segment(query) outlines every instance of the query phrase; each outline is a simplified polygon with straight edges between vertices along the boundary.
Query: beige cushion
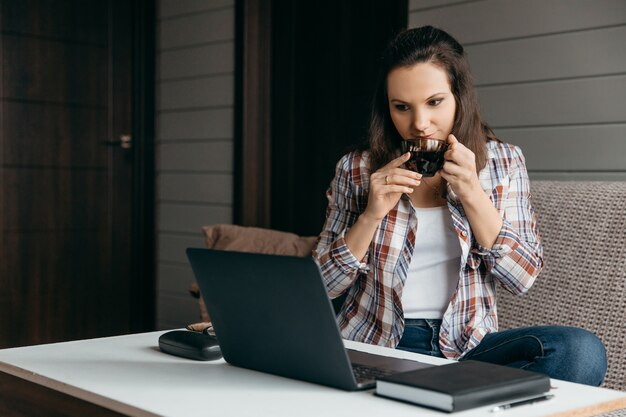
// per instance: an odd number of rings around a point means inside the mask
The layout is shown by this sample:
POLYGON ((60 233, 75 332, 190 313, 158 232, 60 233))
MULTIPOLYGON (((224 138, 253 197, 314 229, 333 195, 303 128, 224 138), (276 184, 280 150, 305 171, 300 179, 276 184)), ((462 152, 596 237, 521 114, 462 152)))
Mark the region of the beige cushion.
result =
MULTIPOLYGON (((275 230, 226 224, 217 224, 203 227, 203 231, 207 248, 213 249, 255 253, 291 256, 310 256, 318 237, 302 237, 295 234, 275 230)), ((189 292, 195 297, 199 299, 201 320, 204 324, 210 320, 196 283, 193 283, 189 292)), ((200 323, 192 325, 203 327, 200 323)))
POLYGON ((235 225, 223 224, 208 226, 203 227, 205 241, 207 248, 234 251, 292 256, 310 256, 318 237, 302 237, 295 234, 275 230, 251 227, 244 227, 235 225))

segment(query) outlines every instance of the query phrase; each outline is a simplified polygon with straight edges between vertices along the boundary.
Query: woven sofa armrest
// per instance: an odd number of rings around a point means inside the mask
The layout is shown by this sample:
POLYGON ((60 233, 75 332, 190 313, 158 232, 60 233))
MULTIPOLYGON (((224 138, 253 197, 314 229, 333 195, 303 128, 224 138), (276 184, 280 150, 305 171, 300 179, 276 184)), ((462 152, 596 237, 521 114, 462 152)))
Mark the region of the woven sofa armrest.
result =
POLYGON ((607 348, 608 366, 605 387, 626 390, 626 328, 626 273, 626 182, 531 181, 531 202, 537 214, 539 231, 544 249, 545 267, 528 293, 522 296, 515 296, 502 289, 498 291, 497 304, 499 324, 500 329, 544 325, 559 325, 581 327, 594 333, 601 339, 607 348))

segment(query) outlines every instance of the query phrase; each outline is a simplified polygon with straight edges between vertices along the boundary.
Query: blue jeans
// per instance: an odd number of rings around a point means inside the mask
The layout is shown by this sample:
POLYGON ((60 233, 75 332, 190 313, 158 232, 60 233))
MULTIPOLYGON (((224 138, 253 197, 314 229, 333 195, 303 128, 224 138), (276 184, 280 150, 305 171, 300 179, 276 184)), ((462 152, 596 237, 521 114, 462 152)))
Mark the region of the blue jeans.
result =
MULTIPOLYGON (((606 350, 599 338, 592 333, 576 327, 552 326, 539 326, 508 330, 487 334, 479 345, 467 353, 461 360, 478 360, 543 373, 553 378, 595 386, 599 386, 604 379, 607 367, 606 350)), ((438 345, 438 337, 441 320, 419 319, 406 319, 404 333, 397 348, 400 349, 434 356, 443 357, 438 345)))

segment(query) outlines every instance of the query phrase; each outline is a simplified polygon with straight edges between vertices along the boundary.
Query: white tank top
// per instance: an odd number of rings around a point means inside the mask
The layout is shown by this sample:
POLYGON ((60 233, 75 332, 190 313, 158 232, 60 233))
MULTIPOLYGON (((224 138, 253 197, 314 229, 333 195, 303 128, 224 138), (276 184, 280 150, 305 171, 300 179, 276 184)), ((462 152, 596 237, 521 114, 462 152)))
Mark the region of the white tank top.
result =
POLYGON ((441 319, 455 290, 459 279, 461 248, 458 236, 455 229, 447 206, 431 208, 415 208, 418 219, 414 251, 409 268, 402 295, 404 318, 441 319))

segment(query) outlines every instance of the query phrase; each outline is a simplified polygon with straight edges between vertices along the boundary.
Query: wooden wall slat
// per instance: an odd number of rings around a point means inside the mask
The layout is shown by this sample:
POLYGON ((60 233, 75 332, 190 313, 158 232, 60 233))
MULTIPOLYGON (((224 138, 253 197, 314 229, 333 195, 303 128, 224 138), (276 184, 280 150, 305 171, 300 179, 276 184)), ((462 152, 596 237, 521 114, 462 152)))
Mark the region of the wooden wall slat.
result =
POLYGON ((510 38, 522 37, 624 24, 626 16, 626 3, 622 0, 552 0, 548 2, 544 0, 487 0, 483 1, 462 3, 457 5, 410 13, 409 18, 409 28, 428 24, 441 27, 449 31, 463 44, 485 42, 510 38))
MULTIPOLYGON (((201 226, 194 234, 182 235, 177 235, 164 232, 159 234, 159 260, 165 262, 171 262, 186 266, 190 265, 185 253, 186 248, 191 247, 201 248, 205 246, 203 237, 201 234, 201 226)), ((168 312, 164 312, 160 311, 159 314, 163 314, 168 315, 168 312)), ((169 314, 175 317, 175 312, 169 312, 169 314)))
POLYGON ((476 1, 477 0, 409 0, 409 12, 416 11, 423 9, 439 7, 448 6, 455 4, 458 4, 467 2, 476 1))
POLYGON ((160 85, 158 96, 158 110, 175 110, 188 109, 192 110, 205 107, 228 106, 232 106, 234 101, 234 80, 232 75, 222 75, 218 76, 211 76, 199 79, 163 82, 160 85))
POLYGON ((466 49, 475 78, 475 85, 520 82, 538 80, 593 76, 607 74, 626 73, 626 48, 623 43, 626 38, 626 26, 598 29, 579 32, 471 46, 466 49))
POLYGON ((157 306, 158 311, 176 311, 176 318, 179 323, 178 327, 183 327, 189 324, 200 322, 200 311, 198 301, 190 295, 182 295, 162 294, 159 298, 157 306))
POLYGON ((232 210, 230 206, 204 205, 189 205, 181 204, 161 203, 159 212, 158 227, 159 231, 164 232, 175 232, 200 233, 202 226, 214 223, 232 223, 232 210))
POLYGON ((208 45, 183 49, 171 50, 164 51, 159 54, 157 63, 161 80, 173 79, 185 77, 194 77, 212 75, 217 74, 230 73, 234 72, 234 42, 228 41, 208 45))
POLYGON ((209 203, 232 204, 232 200, 233 178, 232 174, 194 174, 190 173, 178 174, 171 174, 163 173, 160 175, 159 188, 159 200, 164 201, 192 202, 209 203))
POLYGON ((626 171, 626 124, 618 125, 599 125, 570 127, 566 126, 543 128, 509 129, 497 129, 496 134, 505 141, 520 146, 527 157, 527 166, 529 170, 577 171, 626 171))
POLYGON ((181 47, 186 47, 211 42, 230 40, 234 40, 234 8, 227 8, 222 10, 217 10, 214 12, 187 16, 176 19, 166 20, 160 22, 158 34, 160 42, 158 46, 159 50, 181 47))
POLYGON ((597 78, 540 83, 478 88, 479 99, 487 122, 495 127, 534 126, 549 125, 624 122, 626 118, 626 113, 623 106, 626 95, 626 75, 597 78))
POLYGON ((191 268, 189 265, 162 264, 158 267, 158 272, 160 277, 159 286, 159 291, 162 291, 170 293, 176 293, 182 295, 189 296, 188 290, 192 283, 196 281, 195 277, 191 268))
POLYGON ((233 107, 224 108, 192 111, 176 112, 168 112, 160 114, 157 126, 157 136, 159 140, 196 139, 224 139, 233 137, 233 107))
POLYGON ((211 10, 228 6, 234 6, 234 0, 187 0, 183 1, 177 0, 159 0, 159 18, 164 19, 194 13, 206 12, 211 10))
POLYGON ((172 143, 166 142, 160 144, 159 165, 161 172, 166 172, 171 170, 198 171, 209 171, 232 172, 233 156, 233 145, 231 141, 214 141, 208 142, 172 143))

